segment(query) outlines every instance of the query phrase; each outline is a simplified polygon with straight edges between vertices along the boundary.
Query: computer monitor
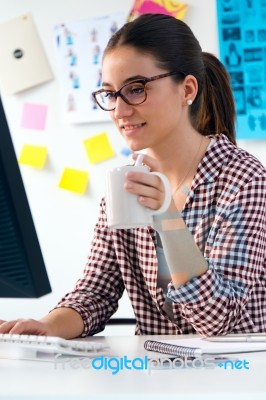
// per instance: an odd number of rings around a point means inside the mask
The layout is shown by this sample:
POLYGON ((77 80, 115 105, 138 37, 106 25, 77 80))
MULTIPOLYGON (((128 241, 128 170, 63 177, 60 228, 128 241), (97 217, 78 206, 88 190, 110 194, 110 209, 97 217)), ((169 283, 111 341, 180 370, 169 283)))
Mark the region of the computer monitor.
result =
POLYGON ((9 298, 37 298, 42 296, 51 292, 51 289, 42 254, 24 186, 13 145, 11 136, 3 105, 0 96, 0 297, 9 298))

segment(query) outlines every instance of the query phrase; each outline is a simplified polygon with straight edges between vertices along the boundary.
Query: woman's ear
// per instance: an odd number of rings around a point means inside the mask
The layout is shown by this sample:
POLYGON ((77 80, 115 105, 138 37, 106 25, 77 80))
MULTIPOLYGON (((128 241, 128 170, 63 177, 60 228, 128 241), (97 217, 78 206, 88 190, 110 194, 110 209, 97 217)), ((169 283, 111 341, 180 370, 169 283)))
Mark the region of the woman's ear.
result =
POLYGON ((184 92, 184 103, 188 104, 186 105, 191 105, 196 97, 198 90, 198 83, 196 78, 192 75, 187 75, 184 80, 183 82, 184 92))

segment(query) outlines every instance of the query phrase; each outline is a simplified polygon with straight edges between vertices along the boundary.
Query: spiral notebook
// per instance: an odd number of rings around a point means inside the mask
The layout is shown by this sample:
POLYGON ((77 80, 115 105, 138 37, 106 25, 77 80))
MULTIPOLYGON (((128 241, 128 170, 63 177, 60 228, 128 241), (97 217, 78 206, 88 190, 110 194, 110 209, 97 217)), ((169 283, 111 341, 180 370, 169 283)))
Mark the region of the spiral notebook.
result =
POLYGON ((211 342, 199 337, 193 338, 190 337, 186 339, 164 340, 160 341, 154 340, 146 340, 143 347, 147 350, 155 352, 182 357, 199 357, 207 355, 213 355, 236 354, 242 353, 253 352, 266 351, 266 342, 258 342, 254 343, 246 342, 211 342))

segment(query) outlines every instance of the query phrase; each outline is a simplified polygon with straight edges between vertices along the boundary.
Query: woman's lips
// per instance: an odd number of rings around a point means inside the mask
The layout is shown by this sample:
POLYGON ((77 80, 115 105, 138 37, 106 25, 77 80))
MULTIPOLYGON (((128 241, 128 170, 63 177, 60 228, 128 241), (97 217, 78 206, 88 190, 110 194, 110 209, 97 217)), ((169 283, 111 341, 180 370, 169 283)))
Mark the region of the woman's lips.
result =
POLYGON ((138 124, 122 125, 121 127, 126 135, 129 135, 134 134, 134 133, 145 125, 145 123, 140 123, 138 124))

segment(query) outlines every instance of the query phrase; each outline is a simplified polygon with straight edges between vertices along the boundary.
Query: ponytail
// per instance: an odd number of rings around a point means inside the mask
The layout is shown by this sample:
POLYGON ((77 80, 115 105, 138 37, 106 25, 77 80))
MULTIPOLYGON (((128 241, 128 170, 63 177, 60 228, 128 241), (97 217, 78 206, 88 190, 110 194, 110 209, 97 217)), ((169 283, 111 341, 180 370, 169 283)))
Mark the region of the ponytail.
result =
POLYGON ((230 84, 230 77, 224 66, 216 56, 206 52, 202 52, 202 56, 206 71, 205 78, 200 96, 196 99, 194 113, 191 108, 193 126, 204 136, 221 134, 222 133, 234 144, 236 144, 235 125, 235 121, 236 115, 234 98, 230 84))

